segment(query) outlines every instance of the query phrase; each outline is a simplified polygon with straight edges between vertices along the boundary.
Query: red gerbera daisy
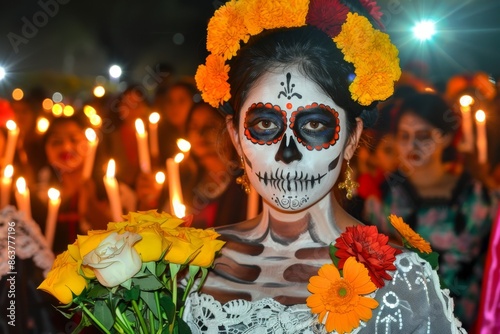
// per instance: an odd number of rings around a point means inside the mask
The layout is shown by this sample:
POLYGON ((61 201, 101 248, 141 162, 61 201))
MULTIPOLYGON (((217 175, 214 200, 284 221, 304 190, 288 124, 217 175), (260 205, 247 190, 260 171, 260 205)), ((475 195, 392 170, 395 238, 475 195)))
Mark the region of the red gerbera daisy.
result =
POLYGON ((385 285, 384 279, 389 280, 393 278, 386 272, 389 270, 397 270, 393 263, 395 260, 395 255, 401 253, 401 250, 394 248, 388 245, 388 236, 378 233, 377 226, 368 226, 358 225, 351 227, 347 227, 345 232, 340 235, 336 240, 335 246, 337 250, 335 254, 339 259, 338 267, 342 269, 346 260, 353 255, 360 263, 365 265, 374 284, 379 288, 385 285))
POLYGON ((309 9, 306 19, 306 23, 316 27, 324 32, 332 38, 336 36, 340 33, 342 24, 346 21, 349 8, 342 4, 340 0, 310 0, 309 9))
POLYGON ((383 14, 381 10, 381 7, 377 5, 376 1, 370 0, 361 0, 362 5, 369 13, 377 23, 378 24, 379 24, 381 29, 384 29, 384 26, 381 20, 381 18, 383 14))

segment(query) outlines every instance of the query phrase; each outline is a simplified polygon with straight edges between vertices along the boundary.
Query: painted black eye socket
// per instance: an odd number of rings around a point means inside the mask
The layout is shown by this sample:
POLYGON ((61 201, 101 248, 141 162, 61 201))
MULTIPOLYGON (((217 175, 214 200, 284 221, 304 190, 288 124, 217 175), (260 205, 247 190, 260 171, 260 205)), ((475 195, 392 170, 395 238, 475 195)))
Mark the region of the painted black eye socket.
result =
POLYGON ((255 143, 271 145, 269 144, 276 143, 281 138, 286 128, 285 119, 282 111, 269 105, 258 104, 260 105, 250 110, 246 113, 245 124, 245 134, 248 139, 255 143))
POLYGON ((305 146, 310 150, 314 149, 319 150, 335 144, 339 137, 339 133, 340 129, 339 124, 338 113, 325 106, 319 106, 314 108, 300 109, 294 113, 292 128, 299 142, 305 146))

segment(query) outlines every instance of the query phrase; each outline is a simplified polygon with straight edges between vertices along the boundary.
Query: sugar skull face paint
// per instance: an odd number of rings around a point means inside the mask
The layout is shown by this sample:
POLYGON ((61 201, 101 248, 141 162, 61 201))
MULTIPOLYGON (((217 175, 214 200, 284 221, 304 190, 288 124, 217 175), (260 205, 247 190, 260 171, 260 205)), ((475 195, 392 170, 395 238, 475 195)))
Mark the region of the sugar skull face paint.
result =
POLYGON ((340 172, 342 148, 347 136, 343 130, 345 126, 344 111, 312 81, 300 74, 292 67, 263 75, 250 91, 242 107, 239 128, 239 138, 243 155, 245 159, 248 177, 257 191, 266 201, 280 210, 293 211, 305 209, 318 201, 330 192, 340 172))

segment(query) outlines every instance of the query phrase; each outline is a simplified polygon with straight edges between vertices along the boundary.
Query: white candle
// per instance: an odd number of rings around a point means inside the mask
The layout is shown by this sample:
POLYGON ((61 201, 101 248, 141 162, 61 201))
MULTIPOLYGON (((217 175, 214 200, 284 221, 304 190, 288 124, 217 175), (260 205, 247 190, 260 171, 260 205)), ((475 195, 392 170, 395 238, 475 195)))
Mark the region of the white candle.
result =
POLYGON ((183 160, 184 156, 183 153, 178 153, 174 158, 170 158, 166 160, 167 174, 167 178, 169 189, 170 204, 171 212, 177 216, 181 218, 185 216, 185 207, 183 204, 183 198, 181 185, 180 178, 179 167, 179 163, 183 160))
POLYGON ((463 136, 461 146, 461 150, 464 152, 473 152, 473 125, 472 121, 471 108, 470 106, 474 101, 472 97, 468 95, 465 95, 460 98, 460 108, 462 116, 462 128, 463 136))
POLYGON ((16 182, 16 191, 15 195, 16 199, 17 207, 19 211, 25 212, 25 216, 28 218, 31 217, 30 194, 30 192, 28 188, 25 180, 24 177, 19 177, 16 182))
POLYGON ((122 210, 120 196, 119 192, 118 183, 115 177, 115 170, 116 168, 114 159, 110 159, 108 163, 107 170, 106 174, 103 179, 109 202, 113 221, 118 222, 123 220, 122 215, 122 210))
POLYGON ((3 162, 3 166, 6 166, 12 164, 13 162, 15 152, 18 138, 19 134, 19 129, 16 124, 13 120, 9 120, 6 122, 6 126, 8 130, 8 136, 5 151, 3 162))
POLYGON ((477 146, 478 164, 486 164, 488 159, 487 158, 487 144, 486 121, 486 113, 482 110, 477 110, 475 115, 476 121, 476 125, 477 141, 476 139, 477 146))
POLYGON ((98 139, 95 131, 91 128, 86 128, 85 135, 88 141, 88 147, 83 168, 82 176, 83 180, 88 180, 91 176, 95 159, 95 156, 98 143, 98 139))
POLYGON ((151 167, 150 156, 148 146, 148 135, 145 130, 143 121, 140 119, 136 119, 135 124, 139 158, 139 162, 142 173, 151 173, 151 167))
POLYGON ((4 208, 6 206, 10 203, 10 195, 12 183, 13 170, 13 166, 9 164, 4 169, 2 178, 1 183, 1 195, 0 193, 1 198, 0 209, 4 208))
POLYGON ((52 248, 55 234, 59 207, 61 202, 60 191, 54 188, 50 188, 48 191, 49 202, 45 230, 45 235, 49 248, 52 248))
POLYGON ((158 128, 158 123, 160 119, 160 116, 158 112, 154 112, 150 114, 149 119, 149 128, 150 144, 151 154, 154 158, 159 156, 159 149, 158 128))
POLYGON ((253 186, 250 185, 250 193, 248 194, 247 205, 247 219, 251 219, 256 217, 258 215, 259 201, 260 197, 258 193, 253 186))

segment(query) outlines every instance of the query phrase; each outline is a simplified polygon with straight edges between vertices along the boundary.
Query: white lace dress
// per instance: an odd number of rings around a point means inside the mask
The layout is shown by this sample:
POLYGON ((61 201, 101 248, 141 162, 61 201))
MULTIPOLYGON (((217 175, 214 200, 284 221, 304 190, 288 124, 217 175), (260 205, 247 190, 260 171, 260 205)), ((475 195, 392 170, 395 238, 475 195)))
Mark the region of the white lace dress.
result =
MULTIPOLYGON (((353 330, 352 333, 386 334, 391 333, 437 333, 441 334, 454 333, 466 333, 453 313, 453 302, 448 291, 440 288, 438 276, 428 263, 413 252, 405 252, 396 256, 395 264, 398 269, 392 273, 393 277, 392 281, 386 281, 386 285, 374 292, 371 296, 379 302, 379 306, 374 310, 372 318, 367 322, 361 322, 359 327, 353 330)), ((284 333, 326 333, 324 326, 317 321, 317 316, 312 313, 307 305, 284 306, 271 298, 250 302, 242 300, 234 300, 222 305, 209 295, 194 293, 188 298, 184 315, 184 319, 188 324, 193 333, 257 334, 262 333, 277 334, 284 333)))

